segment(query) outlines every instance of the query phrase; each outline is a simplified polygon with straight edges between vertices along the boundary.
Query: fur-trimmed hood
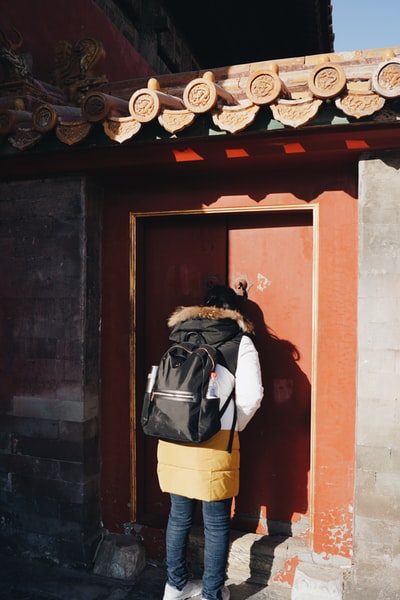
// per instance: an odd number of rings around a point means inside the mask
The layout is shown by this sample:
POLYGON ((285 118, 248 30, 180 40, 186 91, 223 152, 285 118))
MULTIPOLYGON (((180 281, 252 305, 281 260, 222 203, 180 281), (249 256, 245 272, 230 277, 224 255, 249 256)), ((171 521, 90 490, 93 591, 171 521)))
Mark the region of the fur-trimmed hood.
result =
POLYGON ((235 374, 239 346, 243 335, 253 336, 253 325, 237 310, 203 306, 190 306, 177 308, 169 319, 168 324, 171 329, 169 339, 171 343, 191 342, 208 344, 219 348, 219 363, 227 367, 231 372, 235 374))
POLYGON ((168 326, 172 329, 184 322, 195 319, 200 320, 207 320, 216 321, 228 319, 236 322, 241 332, 250 335, 254 335, 254 329, 253 324, 249 321, 238 311, 231 309, 227 309, 215 307, 201 306, 190 306, 186 307, 180 307, 176 309, 168 319, 168 326))

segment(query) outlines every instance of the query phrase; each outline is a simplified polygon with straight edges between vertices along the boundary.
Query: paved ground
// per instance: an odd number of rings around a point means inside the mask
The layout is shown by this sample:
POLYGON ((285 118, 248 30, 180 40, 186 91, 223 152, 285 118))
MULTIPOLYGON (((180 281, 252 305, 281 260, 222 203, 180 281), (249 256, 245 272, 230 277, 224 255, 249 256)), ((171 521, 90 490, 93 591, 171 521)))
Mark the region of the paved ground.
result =
MULTIPOLYGON (((99 576, 86 572, 66 569, 34 561, 30 561, 8 556, 0 555, 0 600, 162 600, 164 585, 166 577, 164 568, 157 565, 148 564, 143 572, 136 581, 127 583, 122 581, 99 576)), ((230 590, 232 600, 289 600, 291 595, 285 590, 278 590, 257 586, 251 584, 227 582, 230 590)))

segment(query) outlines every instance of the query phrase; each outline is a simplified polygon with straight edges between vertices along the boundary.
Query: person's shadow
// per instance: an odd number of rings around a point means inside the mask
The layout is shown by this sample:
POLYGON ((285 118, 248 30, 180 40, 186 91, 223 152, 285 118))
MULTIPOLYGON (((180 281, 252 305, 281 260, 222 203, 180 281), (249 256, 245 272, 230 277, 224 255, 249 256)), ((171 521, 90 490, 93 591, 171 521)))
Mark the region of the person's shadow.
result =
MULTIPOLYGON (((264 389, 264 397, 261 407, 244 431, 240 433, 241 459, 240 495, 236 498, 232 526, 235 530, 265 534, 269 538, 262 538, 253 544, 250 568, 254 580, 259 579, 257 572, 260 562, 259 551, 273 558, 273 548, 289 537, 307 528, 308 490, 308 476, 310 465, 310 440, 311 386, 308 378, 298 365, 299 351, 293 343, 279 338, 270 331, 264 320, 263 313, 256 303, 245 298, 242 311, 254 323, 256 334, 255 344, 259 353, 264 389)), ((272 562, 267 568, 272 568, 272 562)))

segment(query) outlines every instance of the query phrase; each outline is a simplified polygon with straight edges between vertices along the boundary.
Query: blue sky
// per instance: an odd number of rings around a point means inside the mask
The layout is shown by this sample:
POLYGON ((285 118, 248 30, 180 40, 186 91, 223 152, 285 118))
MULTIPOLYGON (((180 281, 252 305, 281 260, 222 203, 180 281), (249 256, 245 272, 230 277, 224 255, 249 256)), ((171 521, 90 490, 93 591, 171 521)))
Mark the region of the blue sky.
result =
POLYGON ((333 12, 332 11, 333 30, 335 34, 334 49, 338 52, 400 46, 400 0, 331 0, 333 12))

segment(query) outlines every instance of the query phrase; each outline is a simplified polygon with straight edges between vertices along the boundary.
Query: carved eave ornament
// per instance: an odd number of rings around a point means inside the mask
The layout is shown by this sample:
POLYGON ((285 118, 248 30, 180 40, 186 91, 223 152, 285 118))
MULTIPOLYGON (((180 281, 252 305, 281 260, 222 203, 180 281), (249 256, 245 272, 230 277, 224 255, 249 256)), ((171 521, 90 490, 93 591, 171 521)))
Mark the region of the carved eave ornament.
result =
POLYGON ((169 133, 174 134, 184 130, 188 127, 194 122, 196 115, 188 109, 179 109, 175 110, 166 108, 158 115, 158 120, 161 126, 169 133))
POLYGON ((385 106, 385 98, 374 92, 370 88, 369 82, 362 82, 352 83, 350 82, 346 93, 336 98, 335 103, 338 109, 347 115, 358 119, 364 117, 370 116, 379 111, 385 106))
POLYGON ((0 32, 0 60, 8 80, 0 83, 0 137, 19 150, 27 150, 51 135, 64 144, 71 146, 84 141, 94 129, 101 127, 106 139, 119 144, 126 142, 155 123, 171 135, 177 135, 190 127, 199 119, 224 133, 231 134, 242 132, 256 122, 268 134, 269 125, 296 128, 313 125, 323 106, 340 112, 345 118, 374 120, 399 122, 398 104, 392 102, 400 97, 400 48, 288 59, 275 62, 233 66, 211 72, 175 75, 149 79, 146 84, 136 81, 108 84, 102 70, 105 54, 101 43, 88 37, 73 46, 63 41, 57 44, 53 82, 46 83, 35 80, 28 62, 18 52, 20 45, 13 44, 0 32), (257 120, 261 114, 266 118, 257 120))
POLYGON ((234 106, 220 106, 218 110, 212 110, 212 118, 215 125, 220 129, 232 133, 236 133, 245 130, 254 120, 259 110, 259 106, 252 104, 249 100, 245 100, 234 106))
POLYGON ((8 137, 9 141, 13 147, 19 150, 26 150, 34 146, 42 139, 43 135, 37 132, 32 129, 19 128, 8 137))
POLYGON ((103 128, 105 133, 110 139, 119 143, 122 143, 137 134, 140 130, 142 126, 134 117, 130 116, 126 117, 108 117, 103 122, 103 128))
POLYGON ((296 128, 309 122, 315 117, 322 102, 322 100, 313 98, 302 98, 292 100, 280 99, 275 103, 270 106, 275 120, 285 125, 296 128))
POLYGON ((92 128, 91 124, 87 122, 82 120, 77 122, 65 123, 58 125, 56 129, 56 138, 63 143, 71 146, 78 143, 82 141, 87 137, 90 132, 92 128))

